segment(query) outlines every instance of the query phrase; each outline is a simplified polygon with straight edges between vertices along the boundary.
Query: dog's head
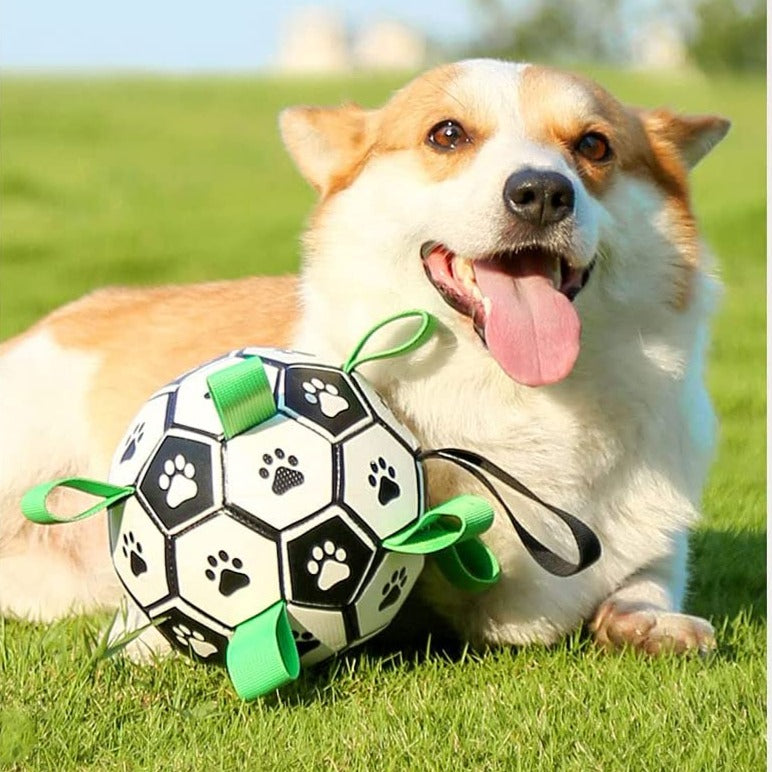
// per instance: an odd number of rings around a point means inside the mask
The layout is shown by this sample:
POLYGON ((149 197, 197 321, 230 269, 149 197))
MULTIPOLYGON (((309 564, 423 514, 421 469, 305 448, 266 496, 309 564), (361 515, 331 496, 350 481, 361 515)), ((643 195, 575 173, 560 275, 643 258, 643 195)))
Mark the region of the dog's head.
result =
POLYGON ((284 111, 280 119, 284 141, 302 173, 321 195, 310 225, 306 271, 327 299, 331 317, 345 307, 360 308, 355 324, 363 326, 389 312, 414 305, 437 312, 458 336, 478 337, 505 372, 516 381, 531 387, 556 382, 570 374, 579 353, 582 321, 594 316, 614 325, 614 319, 595 312, 611 306, 638 319, 661 308, 676 315, 688 307, 699 262, 699 245, 688 196, 687 173, 725 134, 730 124, 719 117, 682 117, 664 110, 644 111, 626 107, 590 80, 541 67, 488 60, 471 60, 434 69, 401 89, 382 109, 294 107, 284 111))

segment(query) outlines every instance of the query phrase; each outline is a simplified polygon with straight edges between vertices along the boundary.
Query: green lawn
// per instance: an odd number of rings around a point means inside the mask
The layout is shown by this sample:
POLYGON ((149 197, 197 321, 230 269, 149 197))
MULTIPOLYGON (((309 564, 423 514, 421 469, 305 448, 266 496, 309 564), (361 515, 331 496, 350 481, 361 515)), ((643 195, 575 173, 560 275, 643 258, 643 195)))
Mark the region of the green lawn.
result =
MULTIPOLYGON (((695 207, 717 254, 727 290, 716 326, 708 381, 722 422, 720 451, 705 497, 705 519, 692 540, 694 578, 689 610, 710 617, 719 630, 720 652, 708 661, 601 655, 580 635, 553 648, 454 656, 435 647, 389 652, 373 647, 311 671, 279 694, 248 705, 237 701, 223 673, 178 659, 149 670, 99 656, 98 637, 104 618, 70 620, 49 627, 0 620, 0 767, 27 769, 493 769, 756 770, 765 766, 766 589, 765 568, 765 111, 763 81, 594 72, 617 95, 642 105, 666 104, 682 110, 724 113, 735 122, 729 138, 694 172, 695 207)), ((8 338, 59 304, 104 284, 177 282, 294 270, 298 257, 298 236, 313 197, 280 148, 276 128, 277 109, 298 102, 336 103, 349 97, 374 106, 400 82, 398 78, 302 81, 131 78, 78 80, 7 79, 3 82, 0 335, 8 338)))

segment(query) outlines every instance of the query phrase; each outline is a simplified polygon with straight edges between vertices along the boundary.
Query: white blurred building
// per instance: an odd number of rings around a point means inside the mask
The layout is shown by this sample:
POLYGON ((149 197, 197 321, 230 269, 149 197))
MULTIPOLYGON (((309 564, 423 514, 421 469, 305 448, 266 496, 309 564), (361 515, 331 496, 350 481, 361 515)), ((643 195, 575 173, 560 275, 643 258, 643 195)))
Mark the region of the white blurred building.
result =
POLYGON ((355 65, 363 69, 418 69, 424 65, 427 47, 425 36, 403 23, 395 20, 381 20, 373 23, 363 29, 354 42, 352 54, 355 65))
POLYGON ((426 38, 422 33, 399 21, 385 19, 372 22, 352 36, 348 36, 341 12, 328 8, 313 6, 296 11, 286 18, 284 33, 280 41, 277 65, 280 71, 287 73, 309 73, 328 74, 344 72, 353 68, 390 70, 419 69, 425 64, 427 49, 426 38))
POLYGON ((341 14, 334 10, 321 7, 309 7, 298 10, 287 17, 283 36, 280 42, 277 66, 281 71, 293 73, 333 73, 346 71, 351 66, 344 22, 341 14))
POLYGON ((634 66, 644 69, 674 70, 682 68, 688 64, 688 54, 686 45, 681 32, 675 25, 659 21, 652 21, 639 30, 632 43, 632 59, 634 66))

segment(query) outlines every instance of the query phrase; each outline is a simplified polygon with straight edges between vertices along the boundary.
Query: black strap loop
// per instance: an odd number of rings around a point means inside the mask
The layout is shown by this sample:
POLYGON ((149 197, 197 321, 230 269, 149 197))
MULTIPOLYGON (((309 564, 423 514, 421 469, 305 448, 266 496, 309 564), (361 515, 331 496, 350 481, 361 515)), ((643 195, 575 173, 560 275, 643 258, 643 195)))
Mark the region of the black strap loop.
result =
POLYGON ((598 560, 601 554, 601 546, 597 535, 583 522, 569 513, 544 501, 526 486, 510 474, 479 454, 467 450, 454 448, 443 448, 421 452, 420 457, 422 461, 435 458, 452 462, 464 469, 477 478, 498 502, 506 513, 526 549, 533 559, 544 569, 554 575, 564 577, 571 576, 585 569, 598 560), (569 529, 576 543, 579 554, 579 561, 574 563, 563 558, 532 536, 517 519, 489 479, 483 473, 487 473, 507 486, 547 509, 561 519, 569 529))

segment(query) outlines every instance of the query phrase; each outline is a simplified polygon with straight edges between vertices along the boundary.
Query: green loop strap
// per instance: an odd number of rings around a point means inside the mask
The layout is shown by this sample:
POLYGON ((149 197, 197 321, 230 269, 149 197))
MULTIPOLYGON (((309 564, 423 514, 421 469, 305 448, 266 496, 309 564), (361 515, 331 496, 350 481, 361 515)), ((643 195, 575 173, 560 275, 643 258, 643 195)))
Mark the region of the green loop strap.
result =
POLYGON ((207 376, 207 382, 210 394, 223 426, 226 439, 229 439, 271 418, 276 412, 276 407, 269 381, 260 358, 255 356, 207 376))
POLYGON ((131 486, 119 486, 84 478, 73 477, 61 479, 37 485, 26 492, 21 501, 21 511, 27 519, 40 524, 49 524, 73 522, 87 518, 106 508, 110 507, 134 494, 135 489, 131 486), (46 502, 48 495, 58 487, 70 488, 95 496, 104 497, 103 501, 76 515, 67 518, 58 516, 52 513, 47 509, 46 502))
POLYGON ((435 561, 446 579, 452 584, 460 589, 472 592, 481 592, 496 583, 500 577, 500 567, 494 554, 478 537, 457 544, 438 553, 435 557, 435 561))
POLYGON ((426 512, 417 523, 384 540, 384 547, 392 551, 413 554, 426 554, 435 553, 435 559, 444 576, 457 588, 478 593, 496 583, 500 576, 500 569, 494 554, 477 536, 492 526, 494 514, 493 509, 487 501, 477 496, 467 494, 452 499, 426 512))
POLYGON ((416 523, 387 538, 383 543, 385 548, 392 551, 413 554, 428 554, 438 552, 466 539, 471 538, 488 529, 493 521, 493 509, 486 500, 470 494, 465 494, 452 499, 424 513, 416 523))
POLYGON ((293 637, 284 601, 279 601, 258 615, 239 625, 229 643, 226 652, 226 665, 231 680, 237 693, 242 699, 251 700, 272 691, 297 678, 300 671, 300 659, 293 637))
POLYGON ((400 356, 414 350, 424 344, 433 333, 436 327, 437 321, 434 316, 423 310, 409 310, 390 317, 380 322, 370 329, 359 341, 342 367, 343 372, 350 373, 359 366, 369 361, 400 356), (374 334, 385 326, 393 322, 409 318, 418 318, 421 322, 417 330, 406 342, 388 349, 358 358, 361 351, 374 334))

